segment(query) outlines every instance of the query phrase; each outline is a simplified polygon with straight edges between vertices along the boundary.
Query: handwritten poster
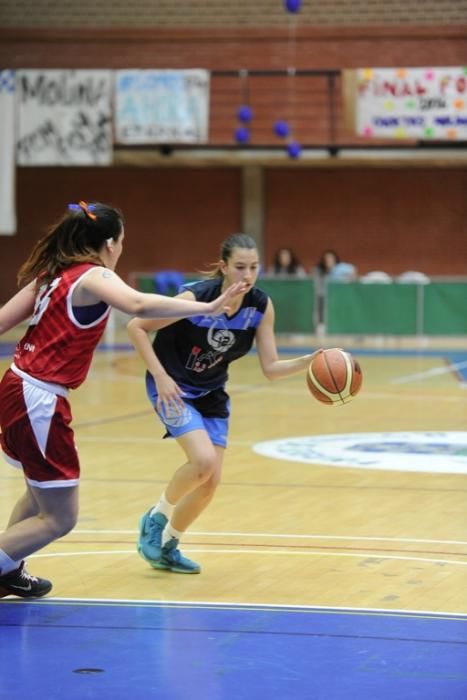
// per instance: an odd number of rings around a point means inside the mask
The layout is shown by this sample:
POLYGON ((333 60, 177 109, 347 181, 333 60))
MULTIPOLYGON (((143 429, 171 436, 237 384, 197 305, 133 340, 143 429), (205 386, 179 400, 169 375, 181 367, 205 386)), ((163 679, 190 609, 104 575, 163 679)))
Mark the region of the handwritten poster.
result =
POLYGON ((126 70, 116 71, 116 142, 128 144, 181 143, 202 143, 208 139, 210 73, 200 69, 190 70, 126 70))
POLYGON ((467 140, 467 67, 426 67, 424 68, 370 68, 358 70, 356 84, 356 132, 367 137, 412 138, 427 140, 467 140))
POLYGON ((112 72, 100 70, 19 70, 17 74, 17 93, 19 124, 17 147, 17 162, 21 165, 109 165, 112 160, 112 113, 111 109, 112 83, 112 72))
POLYGON ((10 235, 16 232, 15 195, 15 175, 16 171, 15 138, 15 70, 0 70, 0 201, 0 234, 10 235))

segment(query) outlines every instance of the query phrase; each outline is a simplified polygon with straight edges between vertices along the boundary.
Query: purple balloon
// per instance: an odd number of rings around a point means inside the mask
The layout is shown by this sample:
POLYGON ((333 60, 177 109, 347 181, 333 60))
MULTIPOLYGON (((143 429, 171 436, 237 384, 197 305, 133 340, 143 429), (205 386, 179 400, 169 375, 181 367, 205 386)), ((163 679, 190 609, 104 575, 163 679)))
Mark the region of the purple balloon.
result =
POLYGON ((292 142, 288 144, 287 148, 287 152, 290 158, 299 158, 301 153, 302 147, 296 142, 292 142))
POLYGON ((253 113, 251 108, 247 105, 242 105, 239 109, 237 113, 237 116, 240 121, 244 123, 247 123, 251 121, 253 117, 253 113))
POLYGON ((250 139, 250 133, 248 128, 244 127, 239 127, 235 130, 234 134, 235 140, 239 143, 247 143, 250 139))
POLYGON ((279 120, 275 122, 274 127, 274 132, 278 137, 283 138, 287 137, 289 135, 290 131, 289 127, 286 121, 279 120))
POLYGON ((294 13, 296 13, 300 11, 302 0, 284 0, 285 9, 289 12, 294 13))

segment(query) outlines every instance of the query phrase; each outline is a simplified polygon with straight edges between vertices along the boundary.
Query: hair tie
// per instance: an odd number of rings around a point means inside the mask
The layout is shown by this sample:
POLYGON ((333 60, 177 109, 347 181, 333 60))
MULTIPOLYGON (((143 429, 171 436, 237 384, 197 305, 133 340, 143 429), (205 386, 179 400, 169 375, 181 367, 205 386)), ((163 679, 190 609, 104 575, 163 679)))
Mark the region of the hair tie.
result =
POLYGON ((96 209, 95 205, 90 204, 88 205, 85 201, 81 201, 77 204, 73 203, 68 204, 68 209, 72 211, 84 211, 85 215, 92 220, 96 222, 97 218, 96 215, 92 212, 96 209))

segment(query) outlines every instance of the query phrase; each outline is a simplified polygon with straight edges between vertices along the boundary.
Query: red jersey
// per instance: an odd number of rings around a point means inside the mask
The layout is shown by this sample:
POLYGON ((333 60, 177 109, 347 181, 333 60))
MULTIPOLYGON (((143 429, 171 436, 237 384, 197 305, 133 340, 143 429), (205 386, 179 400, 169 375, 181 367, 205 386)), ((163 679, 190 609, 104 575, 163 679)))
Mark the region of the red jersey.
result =
POLYGON ((97 266, 89 263, 72 265, 48 284, 41 286, 36 297, 34 312, 27 331, 17 346, 14 357, 14 362, 17 367, 33 377, 46 382, 50 382, 70 388, 77 388, 86 378, 96 346, 103 334, 111 308, 106 306, 96 319, 85 325, 78 320, 73 311, 72 300, 72 293, 78 282, 97 266))

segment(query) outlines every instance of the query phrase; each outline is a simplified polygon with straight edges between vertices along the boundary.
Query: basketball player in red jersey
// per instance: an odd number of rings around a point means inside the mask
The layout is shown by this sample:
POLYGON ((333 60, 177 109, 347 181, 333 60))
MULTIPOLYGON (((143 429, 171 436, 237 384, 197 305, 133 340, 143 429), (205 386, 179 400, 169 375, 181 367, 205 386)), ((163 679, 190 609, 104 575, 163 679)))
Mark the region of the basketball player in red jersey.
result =
POLYGON ((67 396, 69 390, 77 387, 85 380, 95 348, 104 331, 111 307, 143 318, 167 318, 217 314, 224 311, 231 297, 241 292, 241 285, 232 285, 227 291, 208 303, 140 293, 127 285, 113 272, 122 251, 124 235, 123 217, 117 209, 100 203, 68 205, 68 211, 35 246, 18 273, 20 291, 0 309, 0 335, 30 317, 28 329, 16 349, 13 362, 0 383, 0 446, 7 461, 23 470, 27 490, 14 506, 5 531, 0 536, 0 596, 13 595, 25 598, 45 595, 53 588, 50 581, 30 575, 25 566, 25 558, 71 530, 76 524, 78 512, 79 461, 70 424, 71 414, 67 396))

